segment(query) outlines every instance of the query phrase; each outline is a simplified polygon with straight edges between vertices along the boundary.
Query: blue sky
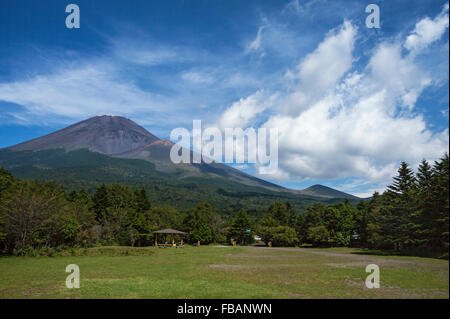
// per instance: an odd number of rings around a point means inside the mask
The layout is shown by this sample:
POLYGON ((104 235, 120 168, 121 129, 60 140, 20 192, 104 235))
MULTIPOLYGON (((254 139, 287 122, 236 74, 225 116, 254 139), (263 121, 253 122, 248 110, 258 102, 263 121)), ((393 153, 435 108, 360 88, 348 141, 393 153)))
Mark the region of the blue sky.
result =
MULTIPOLYGON (((48 133, 92 116, 106 114, 127 116, 162 138, 167 138, 174 127, 192 128, 192 120, 199 119, 206 125, 225 127, 279 127, 279 173, 260 177, 289 187, 300 188, 319 183, 363 196, 384 188, 389 183, 401 159, 415 166, 423 157, 434 161, 448 149, 448 63, 449 55, 448 32, 448 1, 328 1, 322 0, 300 1, 186 1, 17 1, 5 0, 0 5, 0 147, 5 147, 48 133), (65 28, 65 6, 70 3, 78 4, 81 12, 81 29, 65 28), (380 6, 381 29, 367 29, 365 8, 371 2, 380 6)), ((253 166, 239 167, 252 174, 258 174, 253 166)))

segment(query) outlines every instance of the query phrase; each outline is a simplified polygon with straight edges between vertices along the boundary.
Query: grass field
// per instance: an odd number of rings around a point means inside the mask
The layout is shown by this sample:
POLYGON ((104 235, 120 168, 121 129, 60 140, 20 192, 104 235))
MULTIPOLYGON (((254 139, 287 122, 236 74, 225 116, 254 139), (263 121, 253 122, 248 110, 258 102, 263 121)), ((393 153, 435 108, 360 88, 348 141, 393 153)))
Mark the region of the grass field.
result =
POLYGON ((169 248, 159 249, 151 247, 138 249, 118 247, 86 250, 82 256, 36 257, 0 257, 0 298, 188 298, 394 298, 449 298, 449 261, 428 258, 388 256, 379 257, 359 254, 357 249, 308 249, 286 248, 230 247, 203 246, 198 248, 188 246, 182 249, 169 248), (69 289, 65 287, 66 272, 65 267, 69 264, 76 264, 80 266, 81 289, 69 289), (365 267, 372 262, 380 267, 380 289, 367 289, 364 283, 366 276, 365 267))

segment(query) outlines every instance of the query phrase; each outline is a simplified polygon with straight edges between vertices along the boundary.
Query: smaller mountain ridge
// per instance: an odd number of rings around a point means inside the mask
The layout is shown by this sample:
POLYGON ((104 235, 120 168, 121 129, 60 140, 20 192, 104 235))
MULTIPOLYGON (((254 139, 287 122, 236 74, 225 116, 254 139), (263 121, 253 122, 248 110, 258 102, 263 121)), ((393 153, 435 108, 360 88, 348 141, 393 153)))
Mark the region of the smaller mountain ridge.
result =
POLYGON ((343 192, 337 190, 323 185, 316 184, 316 185, 311 186, 303 190, 299 191, 299 193, 306 195, 318 196, 322 197, 333 198, 342 198, 355 199, 355 200, 359 199, 359 198, 353 195, 343 192))

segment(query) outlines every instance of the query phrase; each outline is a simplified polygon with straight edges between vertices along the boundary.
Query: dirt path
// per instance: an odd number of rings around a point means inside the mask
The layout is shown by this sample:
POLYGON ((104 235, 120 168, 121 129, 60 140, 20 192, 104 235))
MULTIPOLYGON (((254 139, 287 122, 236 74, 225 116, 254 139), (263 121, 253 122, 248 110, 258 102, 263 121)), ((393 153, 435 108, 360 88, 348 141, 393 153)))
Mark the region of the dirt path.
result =
MULTIPOLYGON (((442 265, 438 264, 422 262, 407 260, 402 260, 378 256, 364 255, 348 253, 330 252, 316 249, 304 248, 289 248, 271 247, 273 248, 265 247, 249 247, 247 248, 258 250, 256 249, 265 250, 276 250, 288 252, 297 252, 301 253, 314 254, 331 257, 343 258, 352 260, 351 262, 341 263, 332 263, 327 265, 339 267, 352 266, 360 266, 367 265, 371 263, 379 265, 416 265, 432 267, 442 267, 442 265)), ((331 262, 334 260, 329 260, 331 262)))

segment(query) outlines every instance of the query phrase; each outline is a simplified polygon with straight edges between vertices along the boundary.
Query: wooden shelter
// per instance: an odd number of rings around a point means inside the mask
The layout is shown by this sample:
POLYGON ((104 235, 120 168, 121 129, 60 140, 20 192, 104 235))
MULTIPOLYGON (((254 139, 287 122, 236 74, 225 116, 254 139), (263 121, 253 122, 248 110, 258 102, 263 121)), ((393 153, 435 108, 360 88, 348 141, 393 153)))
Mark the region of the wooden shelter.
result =
POLYGON ((172 229, 162 229, 164 230, 160 230, 153 232, 155 235, 155 245, 156 247, 183 247, 183 239, 186 234, 187 236, 187 233, 180 231, 172 229), (180 236, 181 237, 180 244, 179 246, 175 243, 175 239, 172 237, 172 242, 171 244, 167 243, 167 240, 163 245, 162 243, 158 243, 158 235, 163 235, 165 236, 170 235, 180 236))

